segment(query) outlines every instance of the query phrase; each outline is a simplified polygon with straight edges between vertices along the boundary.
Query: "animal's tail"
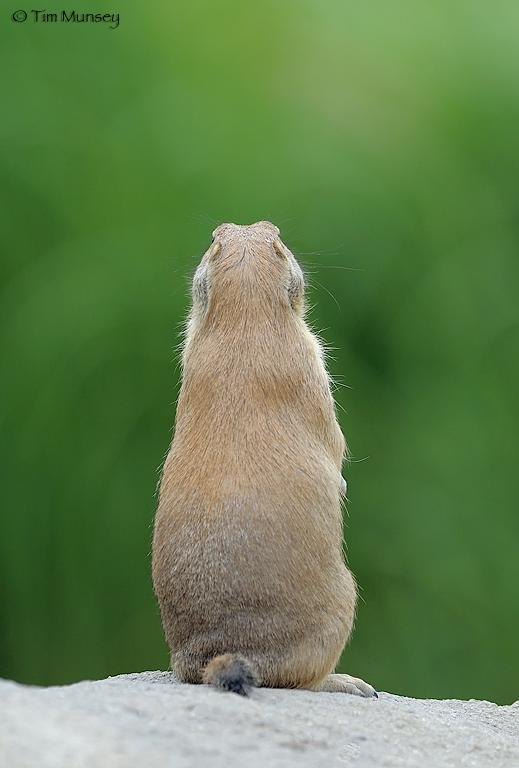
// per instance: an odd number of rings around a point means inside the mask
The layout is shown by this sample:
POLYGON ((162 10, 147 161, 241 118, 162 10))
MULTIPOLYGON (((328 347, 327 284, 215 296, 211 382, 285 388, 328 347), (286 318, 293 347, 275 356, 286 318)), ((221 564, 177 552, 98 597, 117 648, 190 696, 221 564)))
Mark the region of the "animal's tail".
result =
POLYGON ((258 685, 258 679, 253 666, 249 661, 239 654, 226 654, 215 657, 208 663, 203 672, 203 683, 212 685, 218 688, 236 693, 243 696, 247 696, 251 687, 258 685))

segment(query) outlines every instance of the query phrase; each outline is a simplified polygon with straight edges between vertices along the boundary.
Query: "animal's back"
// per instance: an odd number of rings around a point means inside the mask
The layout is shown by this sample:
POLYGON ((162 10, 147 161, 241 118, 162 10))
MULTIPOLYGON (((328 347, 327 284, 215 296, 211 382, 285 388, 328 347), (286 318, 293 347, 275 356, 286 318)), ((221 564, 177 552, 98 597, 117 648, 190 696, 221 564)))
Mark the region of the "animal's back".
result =
POLYGON ((174 669, 182 680, 200 682, 209 661, 220 654, 239 654, 252 662, 263 685, 305 687, 319 683, 334 666, 352 626, 356 596, 354 582, 342 559, 342 529, 340 471, 345 442, 336 421, 333 402, 318 345, 298 312, 281 315, 275 305, 271 312, 248 304, 240 315, 215 314, 205 325, 194 322, 188 331, 182 387, 177 408, 175 436, 164 467, 154 534, 153 576, 174 669))

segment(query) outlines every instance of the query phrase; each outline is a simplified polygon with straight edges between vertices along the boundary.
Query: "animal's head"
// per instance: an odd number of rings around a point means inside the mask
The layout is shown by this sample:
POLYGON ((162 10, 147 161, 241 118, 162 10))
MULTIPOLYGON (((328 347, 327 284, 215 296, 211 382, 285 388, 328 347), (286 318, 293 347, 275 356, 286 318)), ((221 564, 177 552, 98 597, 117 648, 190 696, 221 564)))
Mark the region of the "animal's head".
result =
POLYGON ((209 312, 215 317, 222 313, 240 313, 250 305, 274 308, 277 314, 284 311, 302 315, 304 311, 304 280, 303 273, 295 258, 279 237, 279 228, 267 221, 261 221, 250 225, 222 224, 214 230, 212 243, 204 255, 194 275, 192 289, 194 314, 200 318, 209 312))

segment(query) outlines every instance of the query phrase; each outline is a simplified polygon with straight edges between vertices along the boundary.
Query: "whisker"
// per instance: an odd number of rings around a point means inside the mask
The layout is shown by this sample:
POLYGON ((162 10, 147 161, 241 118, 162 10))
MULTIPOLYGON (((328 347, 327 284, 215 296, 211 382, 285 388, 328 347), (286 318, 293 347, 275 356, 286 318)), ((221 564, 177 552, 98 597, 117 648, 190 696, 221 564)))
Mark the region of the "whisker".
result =
POLYGON ((340 312, 342 311, 339 303, 335 296, 331 293, 328 288, 319 282, 315 280, 312 280, 314 284, 320 287, 329 294, 329 295, 333 300, 337 306, 340 312))
POLYGON ((363 272, 367 270, 364 268, 350 267, 342 265, 328 265, 326 264, 309 262, 305 260, 304 265, 306 271, 306 266, 314 267, 318 270, 323 269, 335 269, 347 271, 361 271, 363 272))

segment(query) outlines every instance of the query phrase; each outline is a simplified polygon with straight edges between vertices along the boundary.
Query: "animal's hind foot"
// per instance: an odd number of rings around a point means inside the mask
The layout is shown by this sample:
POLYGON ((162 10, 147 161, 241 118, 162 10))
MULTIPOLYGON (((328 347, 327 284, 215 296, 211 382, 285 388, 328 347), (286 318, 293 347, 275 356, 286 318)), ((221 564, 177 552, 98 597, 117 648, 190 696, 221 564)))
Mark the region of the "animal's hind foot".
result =
POLYGON ((322 692, 335 692, 346 693, 367 698, 379 698, 376 690, 369 684, 358 678, 345 674, 330 674, 320 683, 311 690, 322 692))

